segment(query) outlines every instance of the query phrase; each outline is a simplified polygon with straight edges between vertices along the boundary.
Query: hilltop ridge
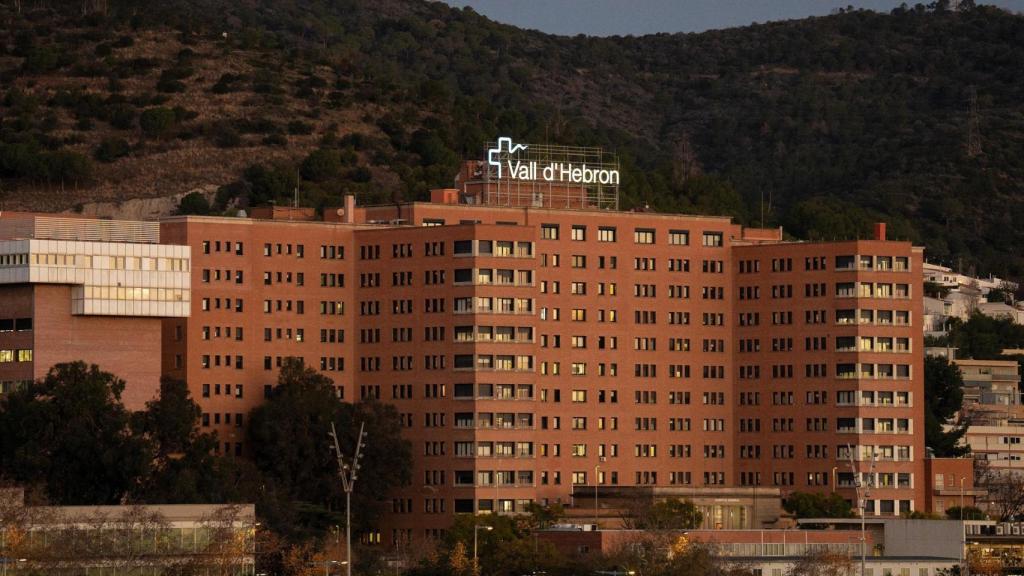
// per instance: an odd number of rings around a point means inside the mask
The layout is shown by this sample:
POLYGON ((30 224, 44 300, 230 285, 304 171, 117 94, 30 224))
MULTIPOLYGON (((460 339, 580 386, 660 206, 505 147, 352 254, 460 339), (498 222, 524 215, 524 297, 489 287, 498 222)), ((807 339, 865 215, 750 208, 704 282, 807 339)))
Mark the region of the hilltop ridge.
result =
POLYGON ((800 238, 867 237, 873 220, 888 220, 892 235, 926 245, 933 260, 976 262, 981 270, 1016 279, 1024 271, 1024 91, 1024 18, 986 6, 953 12, 916 7, 885 14, 856 10, 828 16, 699 33, 602 38, 553 36, 492 22, 471 10, 416 0, 209 0, 171 0, 154 5, 134 0, 38 1, 0 5, 0 203, 9 208, 64 210, 89 202, 168 196, 215 185, 214 210, 291 198, 298 180, 304 203, 320 207, 353 192, 365 203, 425 197, 430 187, 449 185, 461 159, 480 157, 483 143, 503 134, 522 141, 603 146, 618 153, 623 163, 622 206, 729 215, 751 224, 779 225, 800 238))

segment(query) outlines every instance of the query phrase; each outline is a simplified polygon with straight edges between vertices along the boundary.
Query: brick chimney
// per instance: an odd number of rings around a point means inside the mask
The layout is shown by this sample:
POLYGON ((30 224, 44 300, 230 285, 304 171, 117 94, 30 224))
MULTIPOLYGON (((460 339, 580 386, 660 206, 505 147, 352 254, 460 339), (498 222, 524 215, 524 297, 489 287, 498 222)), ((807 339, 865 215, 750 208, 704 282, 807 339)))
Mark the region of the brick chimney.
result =
POLYGON ((344 207, 343 222, 348 223, 353 223, 355 219, 356 198, 355 195, 350 194, 344 196, 344 207))
POLYGON ((886 223, 882 222, 874 224, 874 239, 878 241, 886 241, 886 223))

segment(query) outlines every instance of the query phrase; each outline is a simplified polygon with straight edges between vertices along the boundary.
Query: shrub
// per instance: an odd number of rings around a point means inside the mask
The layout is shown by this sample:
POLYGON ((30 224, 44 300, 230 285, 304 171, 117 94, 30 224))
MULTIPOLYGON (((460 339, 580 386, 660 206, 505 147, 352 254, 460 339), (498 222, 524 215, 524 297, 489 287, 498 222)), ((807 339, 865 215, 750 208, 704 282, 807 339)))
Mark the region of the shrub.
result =
POLYGON ((185 92, 185 86, 182 81, 166 78, 162 76, 158 81, 155 88, 160 92, 169 93, 185 92))
POLYGON ((161 137, 167 135, 176 122, 176 116, 174 111, 165 107, 157 107, 144 110, 140 115, 139 120, 140 127, 145 135, 152 137, 161 137))
POLYGON ((23 71, 27 73, 40 73, 54 70, 58 67, 60 59, 60 54, 58 50, 52 47, 34 47, 27 55, 23 64, 23 71))
POLYGON ((99 161, 108 163, 130 154, 131 148, 128 142, 124 139, 111 137, 113 138, 106 138, 99 144, 93 156, 99 161))
POLYGON ((313 126, 300 120, 293 120, 288 123, 287 128, 289 134, 296 135, 306 135, 311 134, 313 130, 313 126))
POLYGON ((226 122, 217 124, 214 129, 213 138, 214 143, 219 147, 224 148, 230 148, 239 146, 242 140, 239 132, 226 122))
POLYGON ((286 147, 288 143, 287 139, 284 135, 277 133, 273 133, 275 134, 270 134, 264 137, 262 142, 266 145, 275 146, 286 147))
POLYGON ((130 105, 124 104, 116 104, 109 112, 109 122, 113 127, 124 130, 133 129, 135 120, 135 111, 130 105))

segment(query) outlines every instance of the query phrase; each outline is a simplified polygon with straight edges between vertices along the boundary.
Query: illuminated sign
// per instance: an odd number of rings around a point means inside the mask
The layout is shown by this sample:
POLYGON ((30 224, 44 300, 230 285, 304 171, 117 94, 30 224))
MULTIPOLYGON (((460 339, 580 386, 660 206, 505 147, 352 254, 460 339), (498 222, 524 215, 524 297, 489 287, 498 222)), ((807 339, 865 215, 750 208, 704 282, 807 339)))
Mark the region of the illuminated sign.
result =
POLYGON ((495 146, 487 149, 487 164, 495 169, 497 178, 522 181, 535 181, 581 185, 593 185, 618 186, 620 182, 620 174, 617 165, 613 167, 601 162, 599 157, 597 163, 588 165, 583 157, 580 161, 555 159, 546 154, 549 158, 540 160, 531 157, 527 152, 530 146, 522 144, 513 144, 511 137, 499 137, 495 146))

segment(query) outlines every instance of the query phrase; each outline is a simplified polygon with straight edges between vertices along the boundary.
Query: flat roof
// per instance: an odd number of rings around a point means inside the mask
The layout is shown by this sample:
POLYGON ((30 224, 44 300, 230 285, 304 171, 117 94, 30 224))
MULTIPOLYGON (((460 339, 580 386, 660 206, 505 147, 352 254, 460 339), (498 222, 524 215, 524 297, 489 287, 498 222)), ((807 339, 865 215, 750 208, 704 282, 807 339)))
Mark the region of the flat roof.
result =
POLYGON ((963 359, 955 359, 951 361, 955 364, 966 366, 989 366, 1016 367, 1018 366, 1018 362, 1014 360, 985 360, 963 359))

